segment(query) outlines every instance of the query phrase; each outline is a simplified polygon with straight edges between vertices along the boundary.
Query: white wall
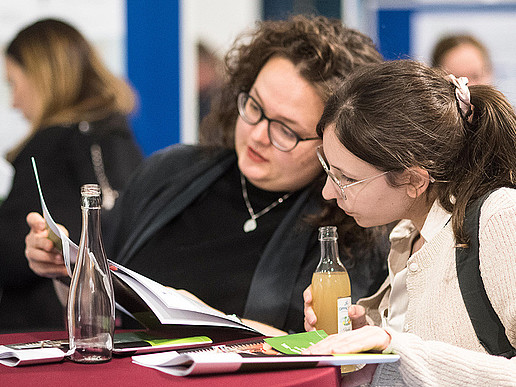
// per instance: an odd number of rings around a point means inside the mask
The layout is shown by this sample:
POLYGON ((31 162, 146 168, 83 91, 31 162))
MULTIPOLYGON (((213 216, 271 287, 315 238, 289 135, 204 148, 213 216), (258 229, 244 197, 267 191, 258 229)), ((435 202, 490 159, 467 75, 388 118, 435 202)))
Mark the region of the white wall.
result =
MULTIPOLYGON (((23 138, 27 132, 29 125, 20 113, 11 108, 11 99, 9 89, 5 76, 3 53, 7 45, 21 28, 39 19, 47 17, 60 18, 72 24, 82 32, 95 46, 109 68, 118 75, 125 75, 125 38, 126 34, 125 15, 125 0, 0 0, 0 48, 2 53, 0 61, 0 157, 4 156, 6 152, 23 138)), ((5 195, 10 186, 10 171, 0 160, 0 198, 5 195)))
POLYGON ((516 9, 509 11, 477 11, 464 13, 452 12, 424 12, 416 14, 412 23, 413 27, 411 34, 413 41, 413 56, 430 64, 430 57, 433 47, 439 38, 446 34, 453 33, 469 33, 478 38, 488 49, 493 63, 494 73, 494 83, 507 97, 514 104, 516 100, 516 50, 513 39, 516 35, 516 9))
POLYGON ((255 21, 261 17, 260 0, 182 0, 181 5, 182 15, 181 19, 182 45, 181 49, 182 55, 181 70, 182 74, 181 91, 182 110, 181 115, 182 124, 181 141, 187 143, 193 143, 197 141, 198 118, 197 71, 196 42, 201 40, 210 46, 212 50, 222 58, 239 33, 254 26, 255 21))

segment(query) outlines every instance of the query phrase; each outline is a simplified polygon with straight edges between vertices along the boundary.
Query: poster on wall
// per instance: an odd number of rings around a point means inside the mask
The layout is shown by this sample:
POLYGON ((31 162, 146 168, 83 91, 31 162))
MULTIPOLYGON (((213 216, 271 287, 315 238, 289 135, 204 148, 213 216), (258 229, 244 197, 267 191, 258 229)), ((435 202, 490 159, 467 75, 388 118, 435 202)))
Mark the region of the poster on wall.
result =
POLYGON ((516 2, 480 2, 474 1, 461 3, 446 1, 432 1, 421 3, 400 0, 394 1, 385 0, 374 2, 366 2, 370 5, 364 13, 370 22, 375 19, 374 28, 368 28, 370 35, 376 37, 380 50, 386 59, 411 58, 431 64, 431 56, 435 45, 444 35, 465 34, 471 35, 486 47, 493 66, 493 78, 492 83, 505 94, 512 103, 516 104, 516 52, 512 41, 516 35, 516 2))
POLYGON ((513 40, 516 35, 516 4, 511 7, 503 7, 490 6, 470 9, 455 7, 443 10, 431 9, 414 12, 411 22, 411 34, 412 38, 411 55, 415 58, 430 63, 431 55, 434 46, 441 37, 451 34, 468 34, 473 36, 486 46, 493 65, 493 83, 499 89, 515 104, 516 100, 516 52, 514 48, 513 40))

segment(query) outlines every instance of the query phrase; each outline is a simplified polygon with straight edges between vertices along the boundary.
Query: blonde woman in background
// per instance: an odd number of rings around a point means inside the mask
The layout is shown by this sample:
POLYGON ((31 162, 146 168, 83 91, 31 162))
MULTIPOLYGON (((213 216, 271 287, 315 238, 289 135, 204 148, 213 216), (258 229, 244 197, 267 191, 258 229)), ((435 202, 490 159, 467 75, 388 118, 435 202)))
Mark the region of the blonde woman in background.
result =
POLYGON ((5 52, 6 76, 11 88, 13 107, 21 111, 32 127, 28 135, 5 156, 15 169, 11 191, 0 207, 0 260, 2 268, 0 272, 0 331, 32 329, 51 329, 64 327, 61 307, 56 300, 51 280, 38 277, 29 269, 24 254, 24 242, 28 228, 24 219, 28 212, 41 210, 30 158, 35 158, 47 204, 56 221, 66 224, 72 238, 78 241, 81 225, 79 205, 81 184, 90 183, 101 184, 106 210, 111 207, 131 172, 142 161, 142 154, 133 137, 127 118, 135 106, 135 95, 127 83, 113 75, 101 61, 91 45, 75 28, 59 20, 47 19, 38 21, 21 30, 8 45, 5 52))

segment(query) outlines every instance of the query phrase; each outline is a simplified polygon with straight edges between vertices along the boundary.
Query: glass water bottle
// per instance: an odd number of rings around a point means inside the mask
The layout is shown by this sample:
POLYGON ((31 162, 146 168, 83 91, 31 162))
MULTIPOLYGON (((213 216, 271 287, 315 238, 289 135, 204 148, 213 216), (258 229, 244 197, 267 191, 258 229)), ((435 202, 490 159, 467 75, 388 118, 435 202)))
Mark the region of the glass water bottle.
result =
POLYGON ((337 240, 337 228, 334 226, 319 227, 319 238, 321 246, 321 258, 312 278, 312 287, 313 307, 317 317, 316 329, 322 329, 328 334, 333 334, 351 330, 351 322, 348 315, 348 309, 351 304, 351 289, 349 277, 347 271, 340 261, 337 240))
POLYGON ((93 363, 109 361, 112 356, 115 315, 115 306, 113 286, 102 239, 100 220, 101 203, 100 188, 97 184, 88 184, 81 187, 82 229, 77 260, 73 274, 69 293, 67 310, 69 341, 71 356, 71 360, 82 363, 93 363))

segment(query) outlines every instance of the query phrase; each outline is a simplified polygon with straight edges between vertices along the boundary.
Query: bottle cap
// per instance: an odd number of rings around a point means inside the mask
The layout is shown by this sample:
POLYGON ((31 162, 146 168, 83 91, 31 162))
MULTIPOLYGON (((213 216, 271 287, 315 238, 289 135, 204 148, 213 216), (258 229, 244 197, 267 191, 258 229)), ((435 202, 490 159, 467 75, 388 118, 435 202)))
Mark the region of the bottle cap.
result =
POLYGON ((81 195, 84 196, 89 197, 100 196, 101 190, 99 185, 97 184, 86 184, 81 187, 81 195))
POLYGON ((320 241, 325 240, 334 240, 338 238, 337 230, 337 226, 322 226, 324 227, 319 227, 319 239, 320 241))

